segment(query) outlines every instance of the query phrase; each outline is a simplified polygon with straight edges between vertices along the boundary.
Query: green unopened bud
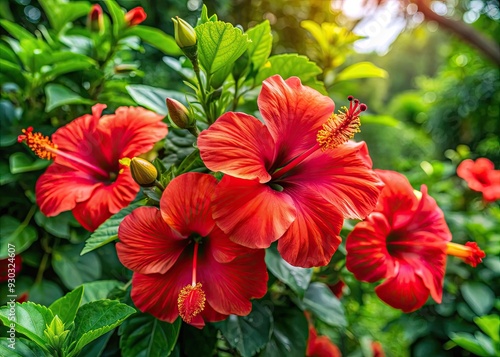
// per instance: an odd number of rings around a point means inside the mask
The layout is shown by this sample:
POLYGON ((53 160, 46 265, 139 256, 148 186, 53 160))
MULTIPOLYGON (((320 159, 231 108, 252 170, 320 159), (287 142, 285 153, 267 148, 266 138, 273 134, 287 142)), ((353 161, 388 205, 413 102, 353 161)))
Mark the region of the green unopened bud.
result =
POLYGON ((174 23, 174 32, 175 40, 178 46, 182 49, 193 46, 195 46, 197 42, 197 38, 196 33, 193 27, 183 19, 177 16, 171 19, 174 23))
POLYGON ((155 185, 156 179, 158 175, 158 172, 156 168, 152 163, 147 160, 137 157, 131 158, 133 159, 124 158, 120 160, 120 163, 127 166, 130 166, 131 174, 134 180, 138 184, 143 187, 151 187, 155 185))
POLYGON ((50 325, 46 325, 46 329, 44 330, 44 334, 46 339, 53 348, 57 350, 62 348, 67 337, 70 331, 71 330, 65 330, 63 321, 56 315, 51 321, 50 325))
POLYGON ((176 100, 171 98, 167 98, 166 103, 168 110, 169 116, 173 123, 177 125, 179 128, 186 129, 192 125, 188 110, 183 104, 176 100))

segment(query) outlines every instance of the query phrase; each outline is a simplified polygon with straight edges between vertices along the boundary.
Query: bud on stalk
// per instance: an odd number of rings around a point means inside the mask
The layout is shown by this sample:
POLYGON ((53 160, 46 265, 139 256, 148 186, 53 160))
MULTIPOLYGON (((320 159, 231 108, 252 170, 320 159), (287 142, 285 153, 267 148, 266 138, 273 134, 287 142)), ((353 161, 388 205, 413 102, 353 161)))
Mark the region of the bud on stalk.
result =
POLYGON ((125 23, 130 27, 138 25, 144 21, 146 19, 147 15, 143 8, 141 7, 136 7, 125 14, 125 23))

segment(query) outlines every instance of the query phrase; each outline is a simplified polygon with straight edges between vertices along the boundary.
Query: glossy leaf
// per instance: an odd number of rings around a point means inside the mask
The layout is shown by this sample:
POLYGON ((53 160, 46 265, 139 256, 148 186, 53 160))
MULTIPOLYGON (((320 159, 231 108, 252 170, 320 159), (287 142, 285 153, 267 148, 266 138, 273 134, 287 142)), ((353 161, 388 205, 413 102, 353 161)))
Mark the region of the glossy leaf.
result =
POLYGON ((136 36, 140 37, 143 41, 147 43, 161 51, 165 54, 170 55, 180 55, 183 53, 175 41, 173 37, 156 28, 145 26, 140 25, 129 28, 124 34, 124 36, 136 36))
POLYGON ((55 283, 56 282, 50 280, 42 279, 41 281, 36 283, 32 284, 28 291, 29 301, 39 304, 48 306, 56 300, 62 297, 64 294, 59 284, 55 283))
POLYGON ((16 152, 9 156, 9 161, 10 171, 12 174, 16 174, 34 171, 40 170, 45 168, 50 165, 50 161, 46 160, 38 159, 34 159, 23 152, 16 152))
POLYGON ((480 282, 471 281, 473 282, 466 282, 462 285, 460 289, 462 293, 464 299, 472 310, 479 316, 487 314, 490 311, 494 304, 495 296, 492 290, 486 285, 480 282))
POLYGON ((273 323, 273 317, 270 309, 266 306, 258 301, 254 301, 252 305, 252 310, 248 316, 242 316, 230 315, 227 319, 218 325, 221 330, 228 343, 239 352, 242 357, 250 357, 254 355, 258 352, 269 342, 271 335, 273 323))
POLYGON ((125 20, 124 15, 125 15, 121 8, 115 0, 106 0, 106 5, 111 16, 112 21, 113 35, 118 38, 120 33, 121 32, 125 25, 125 20))
POLYGON ((237 60, 246 50, 249 44, 248 36, 242 33, 239 29, 235 28, 232 24, 226 23, 220 21, 214 22, 209 21, 195 28, 198 40, 198 52, 199 60, 204 69, 210 74, 214 73, 225 66, 229 66, 237 60))
POLYGON ((4 259, 8 257, 8 250, 9 244, 15 246, 15 253, 19 254, 28 249, 37 238, 37 232, 34 227, 23 224, 13 217, 5 215, 0 217, 0 224, 2 236, 2 243, 0 246, 0 259, 4 259))
POLYGON ((59 238, 70 239, 70 223, 73 218, 71 212, 64 212, 55 217, 48 217, 44 215, 41 211, 37 211, 35 215, 35 221, 39 226, 44 228, 47 232, 59 238))
POLYGON ((269 56, 271 52, 272 46, 272 40, 271 29, 269 21, 266 20, 261 23, 247 30, 246 34, 252 42, 249 45, 247 51, 255 69, 258 69, 263 66, 269 56))
POLYGON ((138 313, 125 321, 119 328, 120 342, 120 347, 123 357, 165 357, 170 355, 178 339, 182 320, 178 319, 172 324, 159 320, 148 314, 138 313))
POLYGON ((0 355, 8 357, 49 357, 49 353, 35 343, 30 340, 24 338, 20 338, 16 336, 15 341, 14 348, 9 347, 13 343, 6 337, 0 338, 0 355))
POLYGON ((154 111, 159 114, 166 115, 168 112, 166 105, 166 98, 172 98, 177 100, 181 102, 185 102, 185 95, 179 92, 175 91, 162 89, 149 86, 145 85, 130 85, 126 87, 129 94, 138 104, 147 108, 154 111))
POLYGON ((96 249, 117 239, 118 239, 118 229, 120 224, 124 217, 131 213, 134 209, 143 205, 147 202, 145 199, 131 204, 127 207, 122 210, 111 217, 102 224, 91 234, 90 238, 86 241, 84 249, 82 250, 80 254, 83 255, 96 249))
POLYGON ((334 81, 338 82, 348 80, 364 78, 387 78, 389 74, 385 70, 378 67, 370 62, 359 62, 354 64, 347 67, 337 74, 334 81))
POLYGON ((77 19, 86 15, 90 12, 91 7, 90 3, 83 1, 79 1, 69 2, 57 0, 39 0, 40 5, 42 6, 47 17, 51 25, 57 33, 62 30, 67 24, 77 19))
POLYGON ((30 40, 36 38, 29 31, 25 29, 21 26, 17 24, 4 19, 0 19, 0 26, 1 26, 13 37, 20 41, 21 40, 26 39, 30 40))
POLYGON ((54 302, 49 306, 49 309, 62 320, 66 327, 74 321, 77 312, 81 302, 84 290, 83 286, 80 286, 54 302))
POLYGON ((109 293, 116 288, 123 287, 124 284, 116 280, 103 280, 99 281, 94 281, 81 285, 84 289, 83 296, 82 295, 81 305, 94 301, 108 298, 109 293))
POLYGON ((494 357, 493 351, 490 352, 486 350, 472 334, 463 332, 457 333, 451 333, 450 336, 451 340, 464 349, 475 354, 479 356, 489 356, 494 357))
POLYGON ((500 342, 500 316, 496 315, 490 315, 486 316, 479 317, 474 319, 474 321, 487 335, 497 342, 500 342))
POLYGON ((341 303, 338 299, 324 283, 314 282, 309 285, 304 297, 303 302, 307 309, 316 315, 316 317, 331 326, 341 327, 345 327, 347 323, 344 310, 341 303))
POLYGON ((62 85, 53 83, 45 86, 46 104, 45 108, 45 112, 49 112, 54 109, 63 105, 74 104, 86 104, 90 105, 94 103, 94 101, 82 97, 68 88, 62 85))
POLYGON ((53 252, 52 259, 52 265, 54 270, 68 289, 73 289, 86 282, 93 281, 99 279, 101 275, 101 264, 95 252, 84 256, 80 256, 81 245, 65 245, 57 247, 53 252))

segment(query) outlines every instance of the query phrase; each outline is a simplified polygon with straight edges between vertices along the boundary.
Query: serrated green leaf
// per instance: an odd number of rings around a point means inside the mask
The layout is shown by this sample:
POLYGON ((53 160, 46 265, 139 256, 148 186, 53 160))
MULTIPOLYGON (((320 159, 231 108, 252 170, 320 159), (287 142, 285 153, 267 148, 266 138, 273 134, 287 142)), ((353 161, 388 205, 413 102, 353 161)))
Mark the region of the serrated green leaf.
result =
POLYGON ((90 302, 108 298, 108 294, 115 288, 123 287, 123 283, 116 280, 104 280, 100 281, 95 281, 83 284, 84 291, 81 302, 81 305, 85 304, 90 302))
POLYGON ((82 245, 64 245, 54 249, 52 257, 52 265, 54 270, 68 289, 73 289, 86 282, 93 281, 99 279, 101 275, 101 264, 96 254, 92 253, 82 256, 79 254, 82 248, 82 245))
POLYGON ((84 248, 79 255, 83 255, 96 249, 117 239, 118 239, 118 228, 120 224, 124 217, 131 213, 134 209, 143 205, 146 203, 146 198, 137 202, 131 204, 127 207, 123 209, 111 217, 102 224, 94 231, 86 242, 84 248))
POLYGON ((40 347, 35 343, 29 340, 23 338, 19 338, 16 336, 14 345, 7 337, 0 338, 0 355, 8 357, 52 357, 45 350, 40 347), (13 348, 8 346, 13 346, 13 348))
POLYGON ((268 268, 274 276, 287 285, 296 293, 300 296, 304 296, 303 295, 309 285, 313 271, 311 268, 301 268, 290 265, 289 263, 282 259, 275 246, 273 246, 266 250, 265 260, 268 268))
POLYGON ((34 159, 26 154, 22 152, 16 152, 9 156, 9 160, 10 172, 13 174, 35 171, 43 169, 47 167, 51 162, 47 160, 38 159, 34 159))
POLYGON ((492 308, 494 306, 495 296, 492 290, 486 285, 480 282, 472 281, 469 282, 465 282, 460 288, 462 294, 464 299, 472 310, 474 311, 474 313, 480 316, 487 314, 492 308))
POLYGON ((305 56, 294 54, 281 54, 279 55, 271 56, 260 70, 256 79, 257 83, 260 83, 267 78, 273 75, 279 74, 284 79, 294 76, 296 76, 300 78, 303 84, 307 84, 309 82, 313 82, 316 80, 316 76, 322 73, 323 70, 305 56))
POLYGON ((148 314, 138 313, 125 321, 119 328, 120 342, 120 347, 123 357, 165 357, 170 355, 178 339, 182 320, 178 319, 172 324, 159 320, 148 314))
POLYGON ((315 314, 317 318, 331 326, 340 327, 345 327, 347 323, 344 310, 341 303, 338 299, 324 283, 315 282, 310 284, 304 296, 303 303, 311 312, 315 314))
POLYGON ((335 78, 335 82, 338 82, 348 80, 364 78, 388 78, 388 72, 378 67, 370 62, 360 62, 355 64, 354 64, 347 67, 337 74, 335 78))
POLYGON ((500 340, 500 316, 496 315, 490 315, 474 318, 474 322, 490 337, 498 343, 500 340))
POLYGON ((68 88, 62 85, 52 83, 45 86, 46 103, 45 112, 49 112, 54 109, 63 105, 74 104, 86 104, 90 105, 94 104, 94 101, 82 97, 68 88))
POLYGON ((172 98, 184 103, 186 102, 185 95, 179 92, 175 91, 162 89, 149 86, 145 85, 128 85, 126 88, 131 97, 136 101, 136 103, 149 109, 154 111, 159 114, 163 115, 167 114, 168 110, 166 106, 166 98, 172 98))
POLYGON ((27 40, 35 39, 35 36, 21 26, 17 24, 4 19, 0 19, 0 25, 13 37, 20 41, 24 39, 29 39, 27 40))
POLYGON ((84 287, 80 286, 54 302, 48 307, 53 313, 53 314, 58 316, 65 325, 65 328, 74 321, 77 312, 81 302, 84 290, 84 287))
POLYGON ((112 300, 98 300, 81 306, 77 313, 75 320, 75 326, 69 338, 72 341, 77 341, 68 356, 69 357, 74 356, 86 345, 106 333, 112 330, 118 326, 129 316, 135 313, 135 309, 125 304, 112 300))
POLYGON ((215 22, 210 21, 195 27, 198 41, 198 56, 201 64, 207 73, 213 74, 224 66, 228 66, 235 62, 246 50, 249 44, 248 37, 231 24, 219 21, 215 22))
POLYGON ((266 62, 271 52, 272 48, 272 40, 271 29, 269 21, 266 20, 252 28, 248 29, 246 33, 251 41, 252 41, 249 45, 247 50, 249 57, 253 64, 254 69, 257 70, 263 66, 266 62))
POLYGON ((257 301, 252 302, 252 310, 248 316, 242 316, 230 315, 227 319, 218 325, 227 341, 234 348, 244 357, 249 357, 253 356, 258 352, 269 342, 271 335, 273 323, 273 319, 271 311, 264 305, 257 301))
POLYGON ((125 31, 124 36, 138 36, 143 41, 147 43, 161 51, 165 54, 170 55, 180 55, 183 53, 175 41, 173 37, 156 28, 140 25, 129 28, 125 31))
POLYGON ((308 330, 308 324, 303 312, 297 309, 285 308, 276 307, 273 313, 274 323, 273 331, 270 342, 266 346, 259 356, 264 357, 286 356, 289 357, 302 357, 306 355, 306 348, 309 331, 308 330))
POLYGON ((37 232, 34 227, 24 224, 23 224, 13 217, 5 215, 0 217, 0 225, 2 234, 1 236, 0 255, 0 259, 4 259, 9 256, 8 251, 9 243, 15 246, 16 254, 19 254, 29 248, 33 242, 37 240, 37 232))
POLYGON ((10 319, 13 315, 9 315, 11 311, 10 306, 4 306, 0 308, 0 319, 6 326, 10 326, 11 323, 14 323, 16 332, 24 335, 41 347, 47 350, 46 344, 43 332, 55 316, 53 314, 47 307, 30 302, 24 302, 23 304, 15 303, 15 322, 10 319))

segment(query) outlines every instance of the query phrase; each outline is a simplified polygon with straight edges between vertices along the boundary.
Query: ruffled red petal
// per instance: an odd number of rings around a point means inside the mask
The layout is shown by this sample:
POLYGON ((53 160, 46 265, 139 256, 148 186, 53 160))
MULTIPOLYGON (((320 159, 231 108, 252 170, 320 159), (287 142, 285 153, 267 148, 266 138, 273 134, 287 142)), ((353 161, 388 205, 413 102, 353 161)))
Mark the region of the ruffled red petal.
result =
POLYGON ((164 220, 174 229, 184 236, 188 236, 193 233, 196 233, 203 237, 207 236, 216 224, 212 218, 211 205, 211 198, 217 185, 217 181, 212 175, 191 172, 179 176, 172 180, 166 188, 162 195, 160 203, 161 213, 164 220))
POLYGON ((346 261, 346 266, 349 271, 353 273, 356 279, 367 282, 375 282, 393 273, 394 267, 393 259, 387 250, 386 241, 391 229, 387 219, 384 215, 378 212, 374 212, 363 222, 358 223, 353 230, 348 236, 346 242, 346 248, 347 252, 346 261))
POLYGON ((211 253, 216 261, 220 263, 225 263, 229 262, 233 260, 237 257, 246 254, 255 252, 250 248, 245 247, 230 240, 228 236, 216 225, 210 234, 210 245, 211 253))
POLYGON ((273 139, 265 125, 255 118, 247 114, 230 112, 223 115, 212 125, 200 134, 197 141, 201 157, 208 168, 213 171, 219 171, 238 178, 251 180, 257 179, 262 183, 269 181, 271 177, 268 172, 275 158, 273 139))
POLYGON ((315 145, 317 132, 334 111, 335 107, 332 100, 313 89, 302 85, 300 79, 296 77, 291 77, 285 81, 278 74, 265 80, 262 85, 262 89, 258 99, 258 104, 261 114, 276 145, 278 165, 279 167, 315 145))
POLYGON ((292 198, 286 193, 276 191, 256 181, 244 180, 228 176, 224 176, 216 189, 213 202, 213 217, 220 228, 235 242, 250 248, 267 248, 274 241, 283 235, 296 217, 296 211, 292 198))
POLYGON ((341 242, 340 232, 343 224, 343 217, 331 204, 315 193, 297 186, 295 187, 287 187, 285 190, 293 199, 297 211, 296 218, 285 233, 278 241, 278 250, 283 258, 285 260, 292 265, 302 267, 306 267, 323 266, 329 263, 333 255, 341 242))
POLYGON ((116 245, 117 254, 123 265, 135 272, 146 274, 160 273, 164 274, 172 267, 182 253, 185 247, 189 244, 189 240, 184 238, 170 228, 162 218, 159 210, 154 207, 139 207, 126 216, 119 226, 118 235, 119 241, 116 245))

